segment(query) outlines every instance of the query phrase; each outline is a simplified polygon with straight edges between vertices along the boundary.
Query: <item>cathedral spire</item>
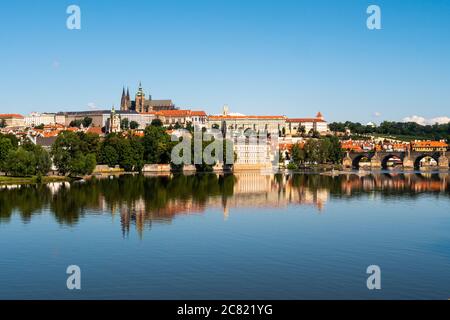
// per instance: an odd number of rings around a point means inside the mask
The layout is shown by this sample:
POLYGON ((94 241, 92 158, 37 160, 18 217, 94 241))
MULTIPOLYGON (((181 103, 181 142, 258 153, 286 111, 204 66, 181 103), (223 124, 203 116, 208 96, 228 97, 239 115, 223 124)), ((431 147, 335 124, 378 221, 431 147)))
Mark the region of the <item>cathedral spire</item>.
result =
POLYGON ((123 111, 127 109, 127 99, 125 95, 125 89, 123 86, 122 96, 121 98, 120 109, 123 111))

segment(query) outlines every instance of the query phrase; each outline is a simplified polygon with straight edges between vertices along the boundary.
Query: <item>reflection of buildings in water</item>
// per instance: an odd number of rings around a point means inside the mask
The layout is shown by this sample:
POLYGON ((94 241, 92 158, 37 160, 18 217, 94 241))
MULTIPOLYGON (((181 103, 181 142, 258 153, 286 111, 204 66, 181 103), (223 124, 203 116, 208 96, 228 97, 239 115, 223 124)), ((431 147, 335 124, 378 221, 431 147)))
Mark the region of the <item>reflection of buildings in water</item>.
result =
MULTIPOLYGON (((224 196, 210 196, 206 198, 204 202, 200 202, 192 197, 187 199, 171 199, 161 208, 148 208, 143 198, 127 203, 122 204, 119 209, 123 235, 128 235, 130 228, 130 224, 135 224, 137 230, 140 235, 147 226, 151 228, 152 222, 164 223, 170 222, 176 215, 202 214, 206 208, 222 208, 225 221, 229 218, 229 213, 231 208, 273 208, 286 207, 291 204, 296 205, 308 205, 315 206, 320 212, 329 198, 329 190, 325 188, 321 188, 314 190, 307 187, 294 187, 292 181, 285 176, 280 176, 278 180, 274 175, 263 175, 259 171, 235 174, 236 181, 233 187, 233 195, 228 197, 224 196)), ((112 213, 117 212, 116 208, 110 207, 112 213)))
POLYGON ((319 188, 315 190, 307 187, 298 187, 293 185, 292 179, 287 175, 282 175, 276 176, 272 174, 268 175, 261 174, 260 172, 250 172, 246 173, 235 173, 237 181, 234 187, 234 196, 227 200, 227 207, 285 207, 291 204, 308 205, 314 205, 321 211, 328 199, 329 194, 329 190, 324 188, 319 188))
POLYGON ((49 189, 52 195, 53 195, 57 194, 62 187, 69 189, 70 187, 70 183, 68 182, 55 182, 51 183, 48 183, 47 186, 49 189))
POLYGON ((347 195, 351 195, 355 192, 360 190, 365 191, 384 190, 418 192, 443 192, 447 190, 448 186, 448 173, 431 174, 431 173, 398 173, 394 174, 370 174, 363 177, 358 177, 352 174, 347 174, 342 181, 341 186, 342 190, 347 195))

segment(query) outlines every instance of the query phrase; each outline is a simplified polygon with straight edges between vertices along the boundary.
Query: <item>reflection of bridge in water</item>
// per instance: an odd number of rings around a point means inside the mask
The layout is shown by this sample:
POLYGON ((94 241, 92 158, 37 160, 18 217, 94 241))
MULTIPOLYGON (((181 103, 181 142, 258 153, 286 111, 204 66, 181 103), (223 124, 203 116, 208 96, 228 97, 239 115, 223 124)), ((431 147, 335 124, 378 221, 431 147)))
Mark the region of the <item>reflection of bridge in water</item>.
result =
POLYGON ((429 157, 435 160, 439 168, 445 169, 449 170, 449 160, 444 151, 436 152, 431 151, 427 152, 408 151, 402 152, 395 152, 379 151, 375 152, 348 152, 343 160, 343 166, 347 168, 359 168, 362 159, 367 159, 370 163, 370 167, 375 169, 386 168, 390 159, 399 159, 401 162, 404 168, 419 168, 421 160, 427 157, 429 157))

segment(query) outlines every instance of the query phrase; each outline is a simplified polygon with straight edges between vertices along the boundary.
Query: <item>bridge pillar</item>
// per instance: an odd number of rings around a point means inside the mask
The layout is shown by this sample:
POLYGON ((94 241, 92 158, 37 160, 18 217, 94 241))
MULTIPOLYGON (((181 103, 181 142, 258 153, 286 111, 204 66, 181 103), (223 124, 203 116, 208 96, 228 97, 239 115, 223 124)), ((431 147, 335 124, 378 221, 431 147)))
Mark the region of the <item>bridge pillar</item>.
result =
POLYGON ((353 164, 352 158, 350 157, 348 152, 347 151, 346 155, 343 160, 343 167, 346 168, 352 168, 353 164))
POLYGON ((414 161, 410 155, 408 155, 404 157, 403 162, 403 167, 406 168, 413 169, 414 167, 414 161))
POLYGON ((439 158, 438 161, 438 165, 441 169, 442 168, 448 169, 449 167, 449 160, 447 156, 446 156, 444 152, 439 158))
POLYGON ((370 163, 371 161, 371 168, 374 169, 381 169, 382 167, 381 159, 377 153, 375 153, 375 155, 371 158, 370 163))

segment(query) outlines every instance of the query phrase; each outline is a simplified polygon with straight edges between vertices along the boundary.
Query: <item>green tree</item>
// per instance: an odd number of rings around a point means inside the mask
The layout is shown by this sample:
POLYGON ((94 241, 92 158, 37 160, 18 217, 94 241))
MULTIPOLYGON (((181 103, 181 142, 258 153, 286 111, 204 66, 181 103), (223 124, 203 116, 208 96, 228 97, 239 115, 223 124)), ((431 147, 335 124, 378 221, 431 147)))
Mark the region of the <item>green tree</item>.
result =
POLYGON ((35 125, 34 129, 43 130, 45 126, 43 125, 45 124, 41 124, 36 126, 35 125))
POLYGON ((5 162, 8 157, 9 152, 12 150, 13 150, 13 145, 10 139, 6 138, 0 136, 0 171, 4 171, 5 169, 5 162))
POLYGON ((28 176, 36 174, 36 160, 33 153, 21 147, 16 150, 11 150, 9 153, 7 158, 5 162, 5 172, 13 176, 28 176))
POLYGON ((148 163, 156 164, 159 163, 169 163, 171 151, 174 144, 172 143, 169 135, 165 131, 163 127, 153 125, 146 128, 143 139, 144 155, 144 160, 148 163))
POLYGON ((108 145, 104 147, 102 151, 102 156, 101 161, 111 167, 112 167, 118 164, 118 161, 119 157, 115 148, 110 145, 108 145))
POLYGON ((43 175, 47 175, 51 168, 52 163, 51 158, 49 154, 42 146, 38 145, 36 145, 33 151, 36 163, 36 174, 43 175))
POLYGON ((297 165, 304 164, 306 160, 306 153, 304 149, 304 147, 297 143, 298 144, 293 145, 291 153, 292 159, 297 165))
POLYGON ((153 119, 151 122, 151 126, 153 126, 162 127, 163 125, 162 121, 159 119, 153 119))
POLYGON ((92 123, 93 119, 89 117, 85 117, 82 121, 82 124, 84 128, 88 128, 92 123))
POLYGON ((0 119, 0 128, 5 128, 6 127, 6 123, 5 119, 0 119))
POLYGON ((82 123, 82 120, 78 119, 76 120, 72 120, 69 124, 70 127, 75 127, 80 128, 82 123))
POLYGON ((92 173, 93 168, 91 168, 93 162, 92 159, 95 159, 95 152, 87 153, 93 150, 88 145, 90 144, 85 139, 89 139, 94 137, 87 137, 87 135, 81 135, 68 131, 60 133, 55 142, 53 143, 51 153, 55 165, 59 173, 65 175, 67 174, 76 176, 88 174, 92 173))
POLYGON ((128 130, 129 128, 129 124, 130 126, 129 119, 127 118, 125 118, 121 120, 121 129, 124 130, 128 130))
POLYGON ((130 125, 130 129, 134 130, 139 128, 139 123, 135 121, 131 121, 129 127, 130 125))

